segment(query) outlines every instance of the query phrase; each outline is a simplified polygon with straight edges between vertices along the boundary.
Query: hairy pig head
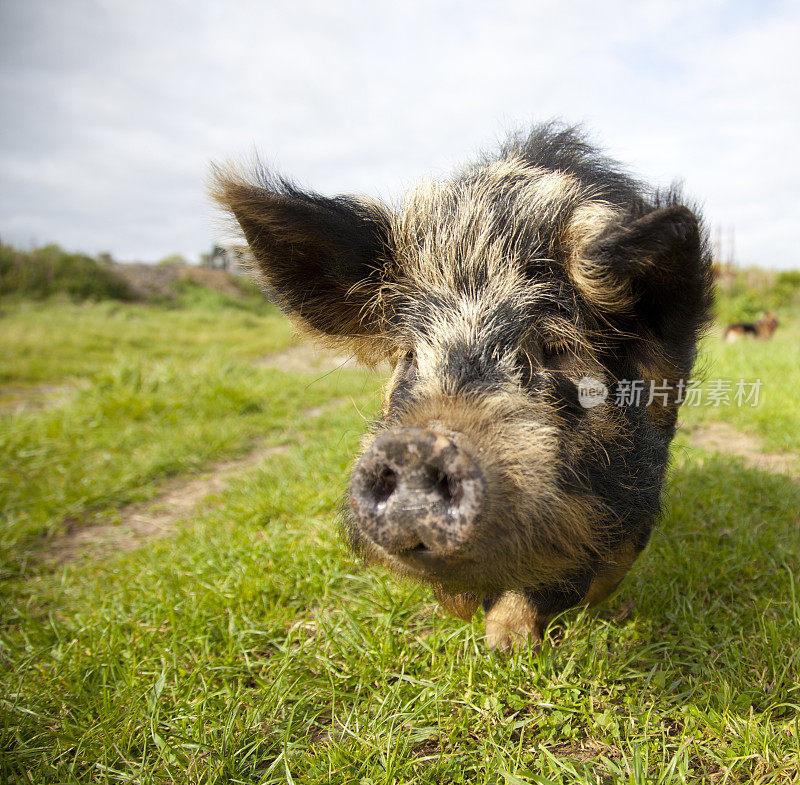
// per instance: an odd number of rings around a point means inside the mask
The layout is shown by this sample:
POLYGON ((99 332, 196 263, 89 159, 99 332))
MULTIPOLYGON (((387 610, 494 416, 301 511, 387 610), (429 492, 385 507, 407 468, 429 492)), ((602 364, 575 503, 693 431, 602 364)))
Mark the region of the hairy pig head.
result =
POLYGON ((483 604, 489 646, 504 646, 538 637, 549 617, 574 605, 598 602, 614 589, 646 543, 656 516, 680 399, 711 304, 711 265, 699 219, 675 188, 662 193, 645 187, 592 147, 578 130, 551 123, 512 137, 498 150, 439 182, 422 182, 395 206, 356 196, 323 197, 261 170, 215 169, 215 196, 240 224, 265 291, 301 328, 329 344, 344 346, 368 364, 387 359, 394 369, 387 387, 383 415, 365 438, 350 479, 342 529, 347 544, 368 561, 430 584, 444 608, 466 619, 483 604))

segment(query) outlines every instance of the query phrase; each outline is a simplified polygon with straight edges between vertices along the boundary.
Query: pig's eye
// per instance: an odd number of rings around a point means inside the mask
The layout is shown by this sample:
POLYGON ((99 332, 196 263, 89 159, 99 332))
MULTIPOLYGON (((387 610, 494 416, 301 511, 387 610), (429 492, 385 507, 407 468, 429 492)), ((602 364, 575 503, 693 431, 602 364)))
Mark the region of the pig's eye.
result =
POLYGON ((410 364, 414 362, 415 358, 415 354, 413 350, 409 350, 404 354, 403 358, 406 363, 410 364))
POLYGON ((565 344, 557 342, 547 342, 542 345, 542 354, 545 361, 548 365, 561 365, 569 356, 570 352, 569 347, 565 344))
POLYGON ((556 343, 545 343, 542 347, 542 351, 545 358, 552 358, 556 356, 567 352, 567 348, 564 344, 556 343))

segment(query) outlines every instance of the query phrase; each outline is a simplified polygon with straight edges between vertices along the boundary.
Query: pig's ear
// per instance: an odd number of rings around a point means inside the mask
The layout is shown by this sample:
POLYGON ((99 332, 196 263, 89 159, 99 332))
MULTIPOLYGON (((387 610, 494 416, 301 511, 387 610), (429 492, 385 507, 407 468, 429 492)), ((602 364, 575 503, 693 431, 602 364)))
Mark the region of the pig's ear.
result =
POLYGON ((287 180, 270 176, 259 167, 249 176, 235 170, 214 167, 211 195, 238 221, 257 266, 257 271, 268 296, 302 326, 333 337, 358 339, 377 334, 380 328, 378 315, 370 304, 377 292, 381 272, 388 256, 390 217, 387 209, 376 203, 345 196, 330 198, 300 190, 287 180))
POLYGON ((623 330, 634 335, 645 335, 673 351, 677 365, 685 365, 694 350, 694 343, 707 322, 712 302, 712 277, 710 257, 705 247, 704 236, 696 215, 685 206, 673 204, 653 210, 644 216, 612 224, 585 249, 573 270, 576 285, 586 299, 623 330))

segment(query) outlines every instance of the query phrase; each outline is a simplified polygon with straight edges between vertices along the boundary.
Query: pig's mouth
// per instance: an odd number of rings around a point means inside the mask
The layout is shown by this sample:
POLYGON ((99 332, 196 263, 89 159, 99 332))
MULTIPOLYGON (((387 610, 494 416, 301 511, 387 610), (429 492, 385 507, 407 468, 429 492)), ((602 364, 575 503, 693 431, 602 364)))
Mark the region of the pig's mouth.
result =
POLYGON ((391 554, 380 548, 376 549, 376 561, 392 571, 409 579, 442 587, 454 592, 475 591, 479 585, 483 585, 485 576, 476 559, 469 554, 451 555, 442 555, 420 544, 418 547, 406 549, 397 553, 391 554))
POLYGON ((441 580, 456 570, 463 570, 475 539, 475 533, 487 504, 488 491, 486 478, 478 463, 449 437, 427 429, 411 426, 387 431, 379 435, 361 458, 352 475, 349 491, 349 505, 360 533, 386 557, 386 561, 421 579, 441 580))
POLYGON ((420 577, 430 579, 443 579, 456 572, 463 573, 464 567, 472 561, 466 554, 451 554, 443 555, 421 543, 414 547, 403 550, 390 556, 406 568, 420 577))

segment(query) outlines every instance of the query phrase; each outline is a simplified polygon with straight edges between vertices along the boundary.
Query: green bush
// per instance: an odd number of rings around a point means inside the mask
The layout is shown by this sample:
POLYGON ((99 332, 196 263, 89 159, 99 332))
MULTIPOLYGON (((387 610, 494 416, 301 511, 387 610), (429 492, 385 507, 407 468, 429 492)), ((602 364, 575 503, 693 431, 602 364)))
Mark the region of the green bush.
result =
POLYGON ((109 267, 86 255, 66 252, 56 245, 50 245, 28 251, 21 251, 0 243, 0 297, 15 295, 32 299, 45 299, 54 295, 63 294, 76 301, 113 299, 127 301, 135 299, 134 294, 126 282, 116 275, 109 267))
POLYGON ((176 280, 171 286, 177 297, 176 302, 172 304, 183 308, 198 307, 211 309, 222 308, 232 308, 264 315, 274 311, 275 307, 265 299, 258 286, 247 279, 236 279, 232 282, 241 293, 239 297, 203 285, 189 279, 176 280))
POLYGON ((778 273, 775 285, 772 294, 775 303, 772 309, 787 308, 793 305, 800 303, 800 271, 791 270, 778 273))
POLYGON ((158 263, 159 266, 177 267, 184 267, 189 265, 188 261, 182 254, 175 253, 162 258, 158 263))
POLYGON ((741 321, 752 322, 762 317, 766 311, 784 312, 793 311, 795 307, 800 305, 800 271, 787 271, 772 273, 750 270, 738 270, 732 278, 717 286, 716 313, 719 322, 728 323, 741 321))

